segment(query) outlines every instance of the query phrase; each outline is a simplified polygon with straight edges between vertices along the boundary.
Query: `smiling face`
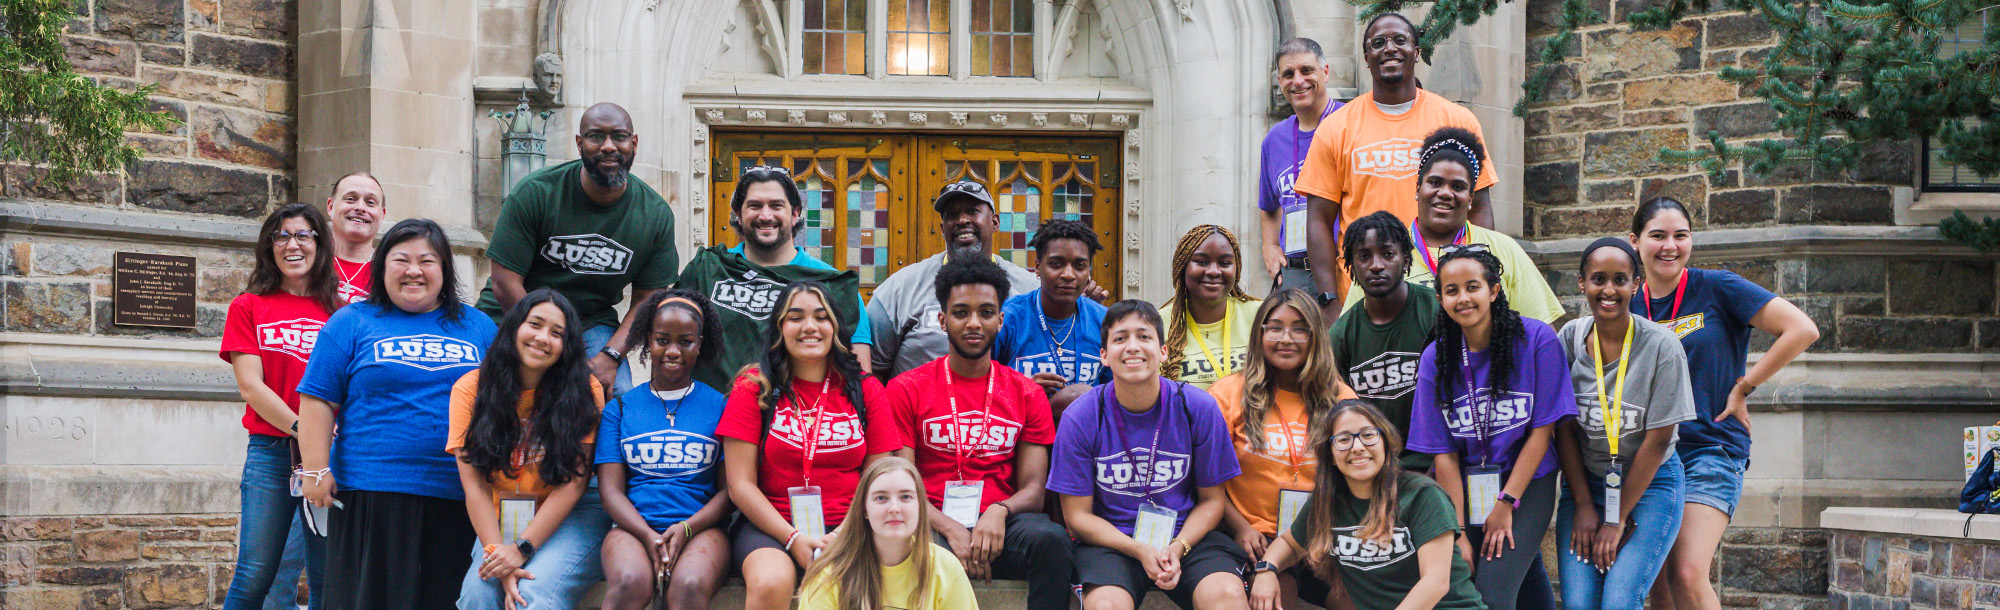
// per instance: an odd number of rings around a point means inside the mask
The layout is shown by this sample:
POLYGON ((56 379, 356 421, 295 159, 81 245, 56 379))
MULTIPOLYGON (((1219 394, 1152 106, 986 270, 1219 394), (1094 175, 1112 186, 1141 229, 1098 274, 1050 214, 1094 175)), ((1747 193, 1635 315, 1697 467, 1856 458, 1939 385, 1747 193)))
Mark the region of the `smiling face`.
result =
POLYGON ((796 291, 782 310, 783 316, 780 327, 780 336, 787 351, 794 360, 822 360, 828 357, 833 347, 833 337, 836 325, 833 314, 819 294, 809 290, 796 291))
POLYGON ((1382 470, 1387 460, 1385 445, 1379 437, 1374 445, 1367 444, 1363 439, 1371 429, 1380 435, 1374 423, 1360 412, 1348 411, 1338 416, 1333 423, 1333 433, 1329 438, 1337 439, 1343 435, 1354 435, 1347 449, 1342 450, 1336 440, 1333 451, 1336 467, 1351 484, 1365 483, 1374 479, 1382 470))
POLYGON ((635 158, 638 141, 629 116, 622 110, 600 104, 586 111, 579 123, 575 141, 586 172, 599 186, 615 189, 622 187, 635 158))
POLYGON ((1226 237, 1218 232, 1205 239, 1192 255, 1183 273, 1184 286, 1190 297, 1197 301, 1215 301, 1225 298, 1236 282, 1238 270, 1237 258, 1226 237))
POLYGON ((994 286, 975 283, 952 286, 946 307, 939 313, 941 326, 945 331, 953 350, 959 357, 970 360, 985 358, 992 348, 992 341, 1002 325, 1001 304, 994 286))
POLYGON ((1059 302, 1075 302, 1080 298, 1084 287, 1090 279, 1092 261, 1091 252, 1086 244, 1076 239, 1056 239, 1047 243, 1034 269, 1041 282, 1041 292, 1059 302))
POLYGON ((1260 336, 1261 347, 1267 365, 1279 371, 1297 371, 1304 367, 1307 357, 1307 350, 1311 347, 1314 333, 1300 312, 1288 305, 1273 307, 1268 318, 1262 321, 1260 336))
POLYGON ((283 219, 278 231, 295 237, 274 241, 272 246, 274 259, 282 276, 288 280, 302 280, 309 275, 317 255, 318 242, 316 237, 302 235, 312 231, 311 225, 304 216, 283 219))
POLYGON ((522 369, 529 371, 545 371, 559 359, 563 349, 563 338, 568 330, 562 310, 552 302, 542 302, 531 308, 526 317, 515 333, 515 345, 522 369))
POLYGON ((1579 289, 1584 296, 1594 318, 1602 322, 1609 322, 1629 315, 1629 303, 1637 287, 1639 278, 1635 277, 1631 259, 1622 251, 1613 247, 1599 247, 1590 254, 1583 266, 1583 272, 1579 279, 1579 289))
POLYGON ((1366 296, 1379 299, 1388 297, 1403 282, 1409 263, 1408 254, 1393 240, 1381 234, 1380 230, 1370 230, 1352 238, 1359 240, 1348 262, 1350 270, 1366 296))
POLYGON ((1106 320, 1110 328, 1106 335, 1100 357, 1118 381, 1141 383, 1157 377, 1164 357, 1159 330, 1141 315, 1135 313, 1116 320, 1106 320))
POLYGON ((401 242, 391 247, 385 259, 383 277, 391 302, 404 311, 414 313, 427 312, 439 306, 439 296, 443 287, 442 254, 433 249, 427 239, 416 237, 401 242))
POLYGON ((1363 59, 1375 82, 1383 84, 1395 84, 1410 76, 1417 50, 1417 38, 1410 25, 1400 18, 1387 17, 1376 20, 1363 38, 1363 59))
POLYGON ((964 258, 972 258, 984 255, 990 251, 991 235, 998 229, 998 220, 991 207, 970 197, 960 196, 950 199, 939 213, 941 218, 940 233, 946 240, 946 245, 953 255, 964 258))
POLYGON ((1471 258, 1456 258, 1443 265, 1439 272, 1439 293, 1441 304, 1453 321, 1465 328, 1476 328, 1490 321, 1491 305, 1499 288, 1488 281, 1485 267, 1478 261, 1471 258))
POLYGON ((1687 217, 1678 211, 1670 208, 1660 210, 1645 225, 1641 234, 1630 237, 1639 253, 1648 277, 1663 278, 1677 278, 1686 268, 1691 257, 1693 245, 1691 228, 1687 217))
POLYGON ((1440 161, 1431 165, 1428 171, 1421 177, 1417 191, 1417 201, 1423 229, 1433 234, 1453 233, 1464 227, 1470 210, 1473 194, 1473 185, 1468 171, 1463 165, 1452 161, 1440 161))
POLYGON ((916 482, 907 470, 897 468, 877 476, 866 491, 866 517, 874 536, 882 540, 901 541, 909 540, 916 532, 918 511, 925 500, 917 490, 916 482))
POLYGON ((755 248, 766 252, 791 245, 792 233, 797 217, 797 210, 793 208, 782 185, 775 181, 760 181, 752 184, 746 188, 744 199, 738 211, 738 231, 743 233, 741 237, 755 248))
POLYGON ((701 325, 697 315, 681 307, 658 307, 652 327, 652 336, 647 338, 648 357, 651 362, 651 377, 664 388, 678 388, 686 385, 692 374, 692 368, 701 355, 701 325))
POLYGON ((1313 102, 1322 101, 1330 70, 1329 66, 1312 52, 1287 54, 1278 59, 1278 77, 1280 86, 1287 100, 1296 112, 1311 112, 1317 110, 1313 102))
POLYGON ((374 238, 379 224, 386 213, 381 185, 374 179, 366 175, 351 175, 340 180, 335 187, 333 196, 329 197, 326 207, 334 237, 345 243, 356 244, 366 244, 374 238))

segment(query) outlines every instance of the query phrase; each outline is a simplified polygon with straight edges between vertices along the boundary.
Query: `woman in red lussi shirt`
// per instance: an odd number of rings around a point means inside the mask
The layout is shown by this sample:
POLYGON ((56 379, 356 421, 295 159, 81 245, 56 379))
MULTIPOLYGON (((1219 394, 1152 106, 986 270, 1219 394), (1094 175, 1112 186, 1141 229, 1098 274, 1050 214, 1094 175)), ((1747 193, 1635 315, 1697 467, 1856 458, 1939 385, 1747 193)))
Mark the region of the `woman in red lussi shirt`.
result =
POLYGON ((880 382, 864 374, 845 340, 851 329, 840 329, 824 285, 804 280, 787 286, 778 295, 763 336, 769 346, 756 365, 747 366, 735 382, 716 433, 722 440, 727 488, 743 517, 732 527, 732 556, 745 580, 747 610, 781 610, 788 607, 799 576, 840 527, 865 466, 904 445, 886 408, 869 409, 867 405, 882 405, 880 382))

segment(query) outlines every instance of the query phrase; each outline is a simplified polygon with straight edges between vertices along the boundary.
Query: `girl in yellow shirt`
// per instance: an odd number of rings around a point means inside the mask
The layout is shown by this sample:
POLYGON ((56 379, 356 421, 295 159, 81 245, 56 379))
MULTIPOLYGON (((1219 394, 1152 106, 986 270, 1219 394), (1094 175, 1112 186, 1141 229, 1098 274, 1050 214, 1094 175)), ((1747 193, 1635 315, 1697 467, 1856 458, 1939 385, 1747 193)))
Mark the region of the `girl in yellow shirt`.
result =
POLYGON ((1236 236, 1225 228, 1210 223, 1193 228, 1180 239, 1172 260, 1174 296, 1159 309, 1168 326, 1164 348, 1167 358, 1163 366, 1162 376, 1205 390, 1217 380, 1242 369, 1255 331, 1253 318, 1260 302, 1243 292, 1239 284, 1241 248, 1236 236))
POLYGON ((813 564, 802 589, 799 610, 977 610, 977 604, 961 562, 950 551, 935 546, 930 539, 929 511, 923 510, 927 497, 917 470, 909 461, 894 456, 877 459, 864 473, 857 488, 865 492, 851 504, 842 528, 834 533, 825 555, 813 564))

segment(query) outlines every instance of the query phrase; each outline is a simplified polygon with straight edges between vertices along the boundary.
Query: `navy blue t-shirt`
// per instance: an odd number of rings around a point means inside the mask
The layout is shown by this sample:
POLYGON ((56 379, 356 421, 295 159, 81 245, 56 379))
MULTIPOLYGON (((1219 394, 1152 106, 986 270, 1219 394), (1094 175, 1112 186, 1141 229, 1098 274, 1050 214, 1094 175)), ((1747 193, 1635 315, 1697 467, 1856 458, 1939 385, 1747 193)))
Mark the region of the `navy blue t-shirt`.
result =
POLYGON ((1070 383, 1097 383, 1101 367, 1101 331, 1107 307, 1089 299, 1078 299, 1076 313, 1067 319, 1050 319, 1043 316, 1039 289, 1009 298, 1003 306, 1003 324, 994 345, 994 359, 1029 377, 1039 373, 1052 372, 1060 374, 1070 383), (1061 345, 1061 355, 1057 354, 1057 339, 1061 345))
MULTIPOLYGON (((1750 442, 1748 430, 1733 417, 1717 423, 1713 419, 1727 407, 1727 398, 1736 381, 1745 374, 1751 319, 1777 295, 1729 271, 1688 268, 1688 279, 1677 317, 1674 311, 1675 294, 1651 294, 1650 317, 1668 327, 1679 339, 1687 355, 1697 417, 1679 425, 1679 447, 1684 451, 1703 446, 1720 446, 1734 458, 1747 459, 1750 442)), ((1631 310, 1637 315, 1648 316, 1648 305, 1643 297, 1632 299, 1631 310)))
POLYGON ((490 318, 466 304, 457 320, 447 319, 443 308, 417 314, 364 302, 347 306, 334 313, 321 330, 297 392, 338 405, 330 465, 341 489, 402 493, 455 500, 464 500, 455 458, 446 452, 451 394, 454 382, 479 365, 498 329, 490 318))
POLYGON ((719 490, 721 447, 715 434, 727 397, 703 383, 694 382, 685 395, 664 400, 647 383, 606 404, 601 417, 594 463, 626 465, 626 494, 634 506, 654 531, 691 518, 719 490))

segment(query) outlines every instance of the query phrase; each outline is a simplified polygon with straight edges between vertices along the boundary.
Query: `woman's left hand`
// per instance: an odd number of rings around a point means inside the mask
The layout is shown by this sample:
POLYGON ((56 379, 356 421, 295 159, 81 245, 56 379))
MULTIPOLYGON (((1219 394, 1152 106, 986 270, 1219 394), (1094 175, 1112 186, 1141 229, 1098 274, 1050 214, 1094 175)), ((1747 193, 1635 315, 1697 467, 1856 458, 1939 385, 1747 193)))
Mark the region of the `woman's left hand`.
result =
POLYGON ((534 575, 525 570, 515 570, 500 578, 504 594, 504 610, 514 610, 527 607, 526 601, 519 595, 518 581, 522 579, 535 579, 534 575))
POLYGON ((1511 529, 1513 507, 1507 503, 1497 501, 1492 511, 1488 516, 1483 527, 1485 538, 1481 555, 1484 559, 1491 561, 1505 552, 1514 548, 1514 539, 1511 529))
POLYGON ((494 549, 490 552, 486 553, 480 567, 479 575, 481 579, 490 579, 507 575, 518 569, 524 567, 526 559, 522 556, 518 548, 511 544, 494 545, 494 549))
POLYGON ((1622 522, 1618 524, 1604 524, 1599 527, 1595 541, 1596 547, 1595 553, 1596 559, 1595 565, 1601 570, 1607 570, 1612 566, 1616 559, 1620 549, 1629 535, 1629 529, 1626 523, 1622 522))

